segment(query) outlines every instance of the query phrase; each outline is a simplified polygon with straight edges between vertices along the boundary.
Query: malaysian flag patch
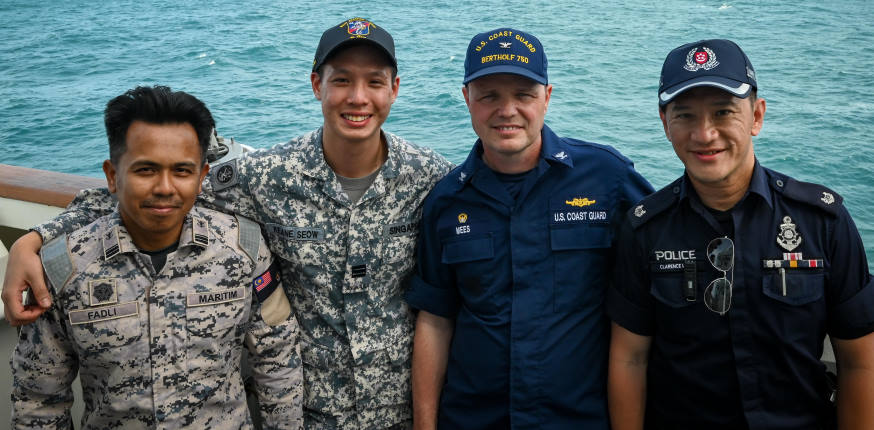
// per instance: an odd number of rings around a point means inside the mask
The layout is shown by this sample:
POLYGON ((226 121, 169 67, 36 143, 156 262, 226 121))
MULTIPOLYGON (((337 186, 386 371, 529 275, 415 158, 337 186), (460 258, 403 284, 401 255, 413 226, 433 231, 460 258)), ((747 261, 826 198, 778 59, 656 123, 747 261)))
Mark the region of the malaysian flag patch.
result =
POLYGON ((275 260, 268 269, 268 270, 253 280, 252 284, 255 294, 260 302, 262 302, 268 298, 273 292, 280 282, 280 273, 278 265, 275 260))

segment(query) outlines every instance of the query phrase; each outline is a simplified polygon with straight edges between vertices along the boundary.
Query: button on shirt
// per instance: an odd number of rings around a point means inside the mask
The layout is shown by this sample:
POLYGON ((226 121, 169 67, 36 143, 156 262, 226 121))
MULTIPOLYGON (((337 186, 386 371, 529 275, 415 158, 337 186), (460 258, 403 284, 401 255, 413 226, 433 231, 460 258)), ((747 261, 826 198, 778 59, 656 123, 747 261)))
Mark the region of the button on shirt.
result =
POLYGON ((439 412, 439 428, 588 429, 609 428, 605 400, 606 359, 609 328, 601 307, 610 276, 611 250, 615 230, 626 209, 651 191, 649 184, 633 169, 632 163, 610 147, 560 137, 544 126, 540 160, 514 200, 496 174, 482 162, 482 143, 478 140, 465 163, 441 180, 426 200, 419 246, 419 270, 406 297, 411 306, 456 321, 439 412))
POLYGON ((615 322, 636 334, 653 337, 648 369, 646 417, 648 428, 707 429, 815 429, 826 414, 827 386, 821 357, 825 334, 844 339, 856 338, 874 330, 874 291, 861 239, 839 196, 825 187, 799 182, 756 163, 748 194, 730 211, 733 231, 726 231, 706 208, 685 176, 648 198, 632 210, 620 233, 614 287, 608 295, 608 313, 615 322), (711 281, 724 275, 712 266, 705 252, 710 240, 725 236, 733 237, 735 265, 726 275, 733 285, 730 310, 722 317, 703 304, 704 290, 711 281), (694 293, 689 297, 684 291, 688 281, 694 282, 694 293))

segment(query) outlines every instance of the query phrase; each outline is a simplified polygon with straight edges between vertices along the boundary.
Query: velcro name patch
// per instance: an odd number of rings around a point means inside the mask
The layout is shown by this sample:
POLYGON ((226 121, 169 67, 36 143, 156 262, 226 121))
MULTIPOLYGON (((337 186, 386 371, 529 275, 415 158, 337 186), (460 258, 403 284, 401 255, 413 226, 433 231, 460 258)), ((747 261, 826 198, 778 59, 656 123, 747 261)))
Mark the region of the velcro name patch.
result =
POLYGON ((236 288, 214 291, 191 293, 187 295, 187 306, 191 307, 211 305, 245 299, 245 288, 241 287, 236 288))
POLYGON ((138 302, 127 302, 116 305, 88 309, 69 311, 69 318, 72 325, 91 323, 138 315, 138 302))

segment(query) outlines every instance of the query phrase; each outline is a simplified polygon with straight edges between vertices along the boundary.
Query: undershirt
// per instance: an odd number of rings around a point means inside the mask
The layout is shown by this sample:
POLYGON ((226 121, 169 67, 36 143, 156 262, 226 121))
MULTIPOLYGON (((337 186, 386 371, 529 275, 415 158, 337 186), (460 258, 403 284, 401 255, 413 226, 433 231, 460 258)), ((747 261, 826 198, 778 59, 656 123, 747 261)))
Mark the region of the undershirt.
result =
POLYGON ((143 253, 147 255, 151 258, 152 264, 155 270, 155 273, 160 273, 162 269, 166 262, 167 256, 170 253, 176 250, 178 247, 179 242, 177 241, 169 246, 165 248, 158 250, 153 251, 139 250, 143 253))
POLYGON ((359 200, 374 181, 380 169, 377 170, 366 176, 358 178, 348 178, 335 173, 340 183, 343 190, 354 204, 359 200))

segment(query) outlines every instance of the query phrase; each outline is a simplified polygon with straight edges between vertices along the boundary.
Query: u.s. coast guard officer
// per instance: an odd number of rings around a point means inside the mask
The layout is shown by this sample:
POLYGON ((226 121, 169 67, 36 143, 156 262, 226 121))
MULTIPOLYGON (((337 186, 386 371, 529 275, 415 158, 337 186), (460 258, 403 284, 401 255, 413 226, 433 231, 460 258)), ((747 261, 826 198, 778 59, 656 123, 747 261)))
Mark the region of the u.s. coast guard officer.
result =
POLYGON ((502 28, 476 35, 470 42, 465 63, 464 94, 474 130, 479 137, 466 161, 435 186, 425 203, 418 250, 419 269, 406 298, 418 311, 413 360, 414 423, 416 428, 471 429, 607 429, 606 385, 606 353, 610 328, 601 308, 612 264, 611 250, 615 231, 628 208, 653 190, 628 160, 611 147, 557 136, 543 123, 553 87, 548 83, 546 54, 539 40, 530 34, 510 28, 502 28))
POLYGON ((298 326, 281 283, 278 270, 256 222, 193 206, 208 168, 204 156, 214 124, 208 108, 192 95, 159 87, 139 87, 111 100, 104 113, 111 158, 103 164, 110 190, 118 199, 117 210, 80 229, 46 243, 41 253, 54 305, 33 324, 22 327, 12 360, 13 390, 12 424, 15 429, 72 428, 70 409, 73 398, 71 383, 79 372, 85 404, 81 427, 139 429, 166 428, 240 429, 252 427, 241 378, 240 359, 243 348, 247 348, 265 428, 302 429, 303 378, 301 360, 297 348, 298 326))
POLYGON ((685 167, 685 175, 632 208, 623 226, 618 244, 616 277, 608 296, 608 312, 613 321, 609 383, 611 417, 614 429, 832 429, 830 393, 824 365, 820 362, 825 334, 829 334, 836 353, 838 374, 837 395, 838 426, 842 429, 874 429, 874 288, 860 237, 839 195, 824 186, 802 182, 758 164, 751 139, 762 130, 766 101, 758 97, 756 74, 746 54, 729 40, 704 40, 678 47, 669 53, 663 65, 659 93, 660 113, 666 136, 685 167))
MULTIPOLYGON (((412 346, 413 315, 401 295, 411 276, 422 202, 434 183, 448 171, 451 164, 430 149, 420 147, 381 129, 400 90, 393 38, 386 30, 364 18, 351 18, 324 31, 315 53, 310 77, 313 93, 322 105, 323 127, 282 144, 214 166, 200 199, 207 206, 247 216, 262 225, 280 265, 286 287, 301 328, 301 353, 304 365, 305 391, 304 416, 307 429, 358 429, 407 427, 412 419, 410 388, 410 354, 412 346)), ((66 213, 19 240, 10 252, 17 268, 3 288, 7 315, 13 323, 24 323, 39 309, 20 306, 25 267, 39 266, 22 260, 41 238, 49 239, 113 207, 105 193, 86 190, 78 195, 66 213)))

